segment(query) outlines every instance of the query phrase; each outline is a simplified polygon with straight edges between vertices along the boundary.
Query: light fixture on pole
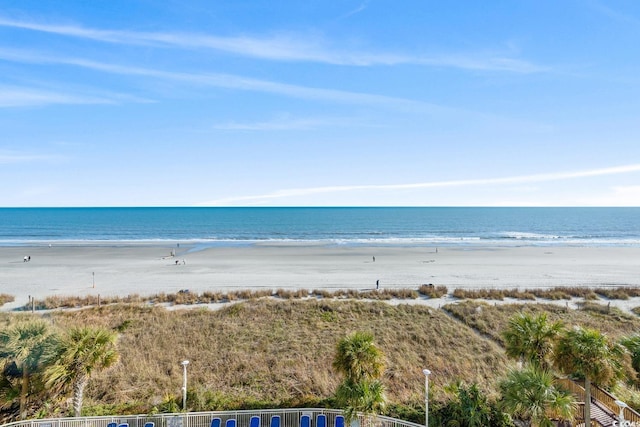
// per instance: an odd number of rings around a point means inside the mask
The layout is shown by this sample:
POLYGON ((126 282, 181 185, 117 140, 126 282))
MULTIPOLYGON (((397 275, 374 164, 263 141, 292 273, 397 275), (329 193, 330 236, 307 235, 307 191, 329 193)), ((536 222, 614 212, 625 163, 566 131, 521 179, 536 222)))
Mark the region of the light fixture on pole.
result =
POLYGON ((429 398, 429 377, 431 373, 431 371, 427 369, 423 369, 423 373, 425 376, 425 427, 429 426, 428 416, 429 398))
POLYGON ((183 367, 183 385, 182 389, 183 405, 183 411, 187 412, 186 411, 187 388, 187 366, 190 362, 187 360, 185 360, 180 363, 183 367))
POLYGON ((615 403, 620 409, 618 424, 616 425, 620 426, 624 426, 624 420, 625 422, 624 415, 624 410, 628 405, 624 402, 620 400, 615 400, 615 403))

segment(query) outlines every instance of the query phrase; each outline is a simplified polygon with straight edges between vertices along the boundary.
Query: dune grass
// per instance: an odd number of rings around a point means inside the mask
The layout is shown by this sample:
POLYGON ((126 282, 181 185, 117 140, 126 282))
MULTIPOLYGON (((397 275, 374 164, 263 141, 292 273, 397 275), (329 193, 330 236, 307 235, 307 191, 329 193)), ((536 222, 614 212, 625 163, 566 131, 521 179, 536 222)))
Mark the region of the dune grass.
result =
POLYGON ((329 405, 340 379, 331 367, 337 340, 354 331, 370 331, 386 357, 385 383, 391 404, 417 408, 422 406, 424 387, 422 369, 427 367, 433 371, 434 400, 445 386, 461 378, 480 384, 490 393, 494 393, 497 374, 510 365, 499 346, 465 327, 442 311, 414 305, 392 305, 374 301, 299 299, 257 299, 228 305, 218 310, 199 309, 174 311, 141 304, 119 304, 70 312, 65 310, 46 314, 60 328, 76 325, 100 325, 120 331, 121 361, 117 367, 92 379, 86 393, 87 413, 100 413, 107 405, 114 412, 149 412, 162 409, 169 401, 179 400, 182 377, 181 360, 189 359, 189 399, 191 410, 235 409, 260 406, 329 405))
POLYGON ((447 294, 447 288, 443 286, 436 287, 424 285, 417 290, 413 289, 399 289, 391 288, 378 290, 374 289, 362 290, 350 289, 330 291, 326 290, 288 289, 264 290, 240 290, 229 292, 219 292, 211 291, 199 293, 185 290, 174 293, 160 293, 144 297, 137 294, 132 294, 125 297, 73 296, 49 296, 42 300, 34 300, 33 305, 27 304, 21 308, 25 310, 49 310, 61 308, 78 308, 121 303, 137 303, 183 305, 222 303, 237 301, 249 301, 269 297, 286 300, 291 299, 316 298, 337 299, 365 299, 369 300, 416 299, 425 296, 431 298, 438 298, 447 294))
MULTIPOLYGON (((160 293, 148 296, 133 294, 124 297, 72 296, 50 296, 42 300, 33 300, 33 308, 37 310, 48 310, 60 308, 78 308, 119 303, 137 303, 183 305, 225 303, 236 301, 248 301, 268 297, 280 299, 298 299, 309 298, 387 300, 395 299, 410 300, 421 298, 441 298, 449 295, 448 287, 434 285, 420 285, 417 289, 399 288, 367 289, 322 290, 293 289, 259 290, 240 290, 228 292, 210 291, 199 293, 185 290, 174 293, 160 293)), ((612 300, 625 300, 640 296, 640 287, 559 287, 540 289, 510 289, 488 288, 471 289, 457 288, 451 293, 452 297, 465 300, 472 299, 495 300, 501 301, 507 298, 523 301, 532 301, 537 299, 556 300, 569 300, 576 298, 588 301, 594 301, 602 298, 612 300)), ((0 298, 0 304, 4 295, 8 302, 13 300, 12 296, 2 294, 0 298)), ((32 306, 27 304, 21 309, 31 310, 32 306)))
POLYGON ((552 304, 537 303, 519 304, 505 304, 495 305, 479 301, 463 301, 456 304, 447 304, 442 308, 467 326, 489 337, 502 345, 503 343, 501 333, 507 326, 509 318, 518 312, 522 312, 531 314, 546 313, 550 321, 560 320, 567 325, 575 325, 600 330, 616 339, 625 336, 637 333, 640 329, 640 318, 620 311, 607 305, 588 301, 581 304, 579 311, 552 304))
POLYGON ((15 298, 13 295, 2 293, 0 295, 0 306, 1 306, 7 303, 12 302, 16 299, 15 298))
MULTIPOLYGON (((337 340, 354 331, 371 332, 386 357, 385 385, 390 403, 390 416, 409 409, 418 415, 423 404, 424 380, 422 368, 430 368, 434 402, 447 400, 446 386, 460 380, 468 384, 478 383, 489 396, 496 396, 496 384, 514 363, 504 356, 501 333, 511 316, 517 312, 546 313, 550 320, 561 320, 567 325, 580 325, 600 330, 615 338, 631 335, 640 330, 640 318, 623 313, 607 304, 584 299, 577 311, 564 306, 536 302, 497 304, 468 299, 436 309, 421 305, 405 304, 393 305, 383 302, 388 298, 427 298, 447 290, 425 285, 428 289, 324 293, 307 290, 194 294, 186 292, 170 295, 158 294, 151 301, 193 305, 205 300, 234 302, 212 310, 209 306, 184 310, 170 310, 159 304, 149 304, 150 299, 134 295, 112 303, 76 311, 51 311, 42 315, 60 328, 81 325, 105 326, 120 333, 119 347, 122 357, 117 367, 92 379, 86 397, 86 414, 139 413, 176 410, 182 382, 181 360, 189 359, 189 410, 211 410, 332 405, 332 396, 340 380, 331 366, 337 340)), ((5 326, 19 317, 34 316, 27 313, 0 313, 0 324, 5 326)))

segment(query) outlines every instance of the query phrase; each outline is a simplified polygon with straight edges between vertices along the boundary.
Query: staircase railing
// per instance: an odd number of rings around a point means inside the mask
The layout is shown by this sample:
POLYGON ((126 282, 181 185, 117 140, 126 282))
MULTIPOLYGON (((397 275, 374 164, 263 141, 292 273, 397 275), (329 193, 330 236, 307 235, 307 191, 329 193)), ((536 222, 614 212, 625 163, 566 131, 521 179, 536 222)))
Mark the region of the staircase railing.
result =
MULTIPOLYGON (((591 388, 591 394, 593 398, 601 402, 605 405, 615 413, 618 414, 620 411, 620 407, 615 403, 617 399, 612 395, 606 391, 592 385, 591 388)), ((624 419, 633 423, 640 423, 640 414, 629 407, 625 407, 623 411, 624 419)))
MULTIPOLYGON (((596 401, 613 413, 617 417, 620 412, 620 408, 616 403, 616 398, 608 392, 592 384, 591 385, 591 397, 592 401, 596 401)), ((558 380, 560 384, 566 388, 584 402, 585 396, 585 391, 583 386, 576 381, 566 378, 562 378, 558 380)), ((625 420, 640 425, 640 413, 628 407, 625 407, 623 413, 625 420)), ((584 414, 584 406, 582 406, 582 414, 584 414)))
MULTIPOLYGON (((584 402, 579 402, 578 404, 577 415, 575 420, 574 421, 574 425, 577 426, 584 426, 585 419, 584 414, 584 402)), ((600 422, 597 418, 592 417, 591 420, 591 426, 594 427, 606 427, 605 425, 600 422)))

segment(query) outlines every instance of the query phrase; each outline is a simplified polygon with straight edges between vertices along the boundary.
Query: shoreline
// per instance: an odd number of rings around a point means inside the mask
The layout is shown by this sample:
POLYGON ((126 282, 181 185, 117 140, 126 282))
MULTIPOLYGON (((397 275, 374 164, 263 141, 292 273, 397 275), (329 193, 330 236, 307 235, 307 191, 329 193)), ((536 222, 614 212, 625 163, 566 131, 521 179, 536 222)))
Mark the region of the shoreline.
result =
POLYGON ((374 289, 378 280, 382 289, 417 288, 423 284, 446 286, 451 291, 456 288, 477 289, 549 288, 568 286, 602 287, 609 286, 640 286, 640 247, 589 247, 555 246, 473 247, 377 246, 277 245, 272 244, 202 247, 193 243, 130 243, 121 241, 105 244, 93 241, 85 244, 26 246, 0 246, 0 292, 12 295, 17 299, 10 306, 23 306, 30 296, 40 300, 50 296, 125 296, 135 294, 146 296, 161 293, 173 293, 186 289, 195 292, 264 289, 353 290, 374 289), (32 261, 24 262, 24 256, 30 256, 32 261))

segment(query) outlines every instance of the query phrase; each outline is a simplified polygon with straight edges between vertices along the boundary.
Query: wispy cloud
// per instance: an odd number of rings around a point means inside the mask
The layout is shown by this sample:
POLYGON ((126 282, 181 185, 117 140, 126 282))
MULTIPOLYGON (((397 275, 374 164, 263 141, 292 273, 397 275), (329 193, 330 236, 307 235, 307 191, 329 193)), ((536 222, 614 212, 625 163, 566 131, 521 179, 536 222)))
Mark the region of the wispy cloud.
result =
POLYGON ((214 124, 212 128, 216 130, 235 131, 286 131, 309 130, 315 130, 330 127, 352 127, 358 124, 363 125, 362 121, 358 119, 337 117, 295 117, 288 114, 284 114, 270 120, 253 122, 233 122, 214 124))
POLYGON ((595 10, 615 20, 626 24, 630 24, 636 27, 640 24, 640 18, 637 17, 630 14, 626 14, 613 9, 607 5, 604 4, 598 1, 592 1, 588 4, 595 10))
POLYGON ((340 20, 345 19, 362 12, 367 8, 369 1, 362 1, 355 9, 351 10, 338 18, 338 20, 340 20))
POLYGON ((26 152, 22 152, 7 150, 0 150, 0 164, 19 164, 26 163, 41 162, 58 161, 63 160, 63 157, 59 155, 45 154, 37 154, 26 152))
POLYGON ((403 184, 363 185, 333 186, 307 188, 287 189, 279 190, 268 194, 233 197, 205 202, 200 205, 213 206, 243 204, 256 204, 273 200, 327 193, 337 193, 361 191, 378 191, 409 190, 435 188, 479 186, 520 184, 555 181, 640 172, 640 164, 634 164, 612 167, 579 171, 561 172, 494 178, 486 178, 463 180, 438 181, 403 184))
POLYGON ((57 104, 112 104, 116 102, 112 99, 102 97, 92 96, 78 95, 34 88, 29 88, 13 86, 0 86, 0 108, 25 107, 35 107, 52 105, 57 104))
MULTIPOLYGON (((431 55, 376 52, 363 52, 359 50, 347 50, 332 48, 322 37, 281 32, 277 34, 259 37, 247 36, 224 37, 190 33, 170 32, 147 32, 93 29, 75 25, 58 25, 16 20, 0 16, 0 26, 16 28, 62 36, 86 39, 108 43, 194 49, 209 49, 236 55, 278 61, 316 62, 337 65, 356 66, 397 65, 408 64, 476 70, 522 73, 532 73, 548 71, 548 67, 537 65, 528 61, 510 57, 508 52, 483 52, 431 55)), ((366 2, 350 13, 358 13, 366 8, 366 2)))
POLYGON ((204 74, 166 71, 104 63, 76 58, 48 56, 32 52, 28 52, 6 49, 0 49, 0 59, 21 62, 41 64, 56 64, 74 66, 114 74, 145 77, 182 82, 189 84, 239 90, 269 93, 295 98, 335 102, 349 104, 374 105, 419 112, 436 112, 457 111, 450 108, 428 103, 401 98, 355 92, 302 86, 221 73, 212 73, 204 74))

